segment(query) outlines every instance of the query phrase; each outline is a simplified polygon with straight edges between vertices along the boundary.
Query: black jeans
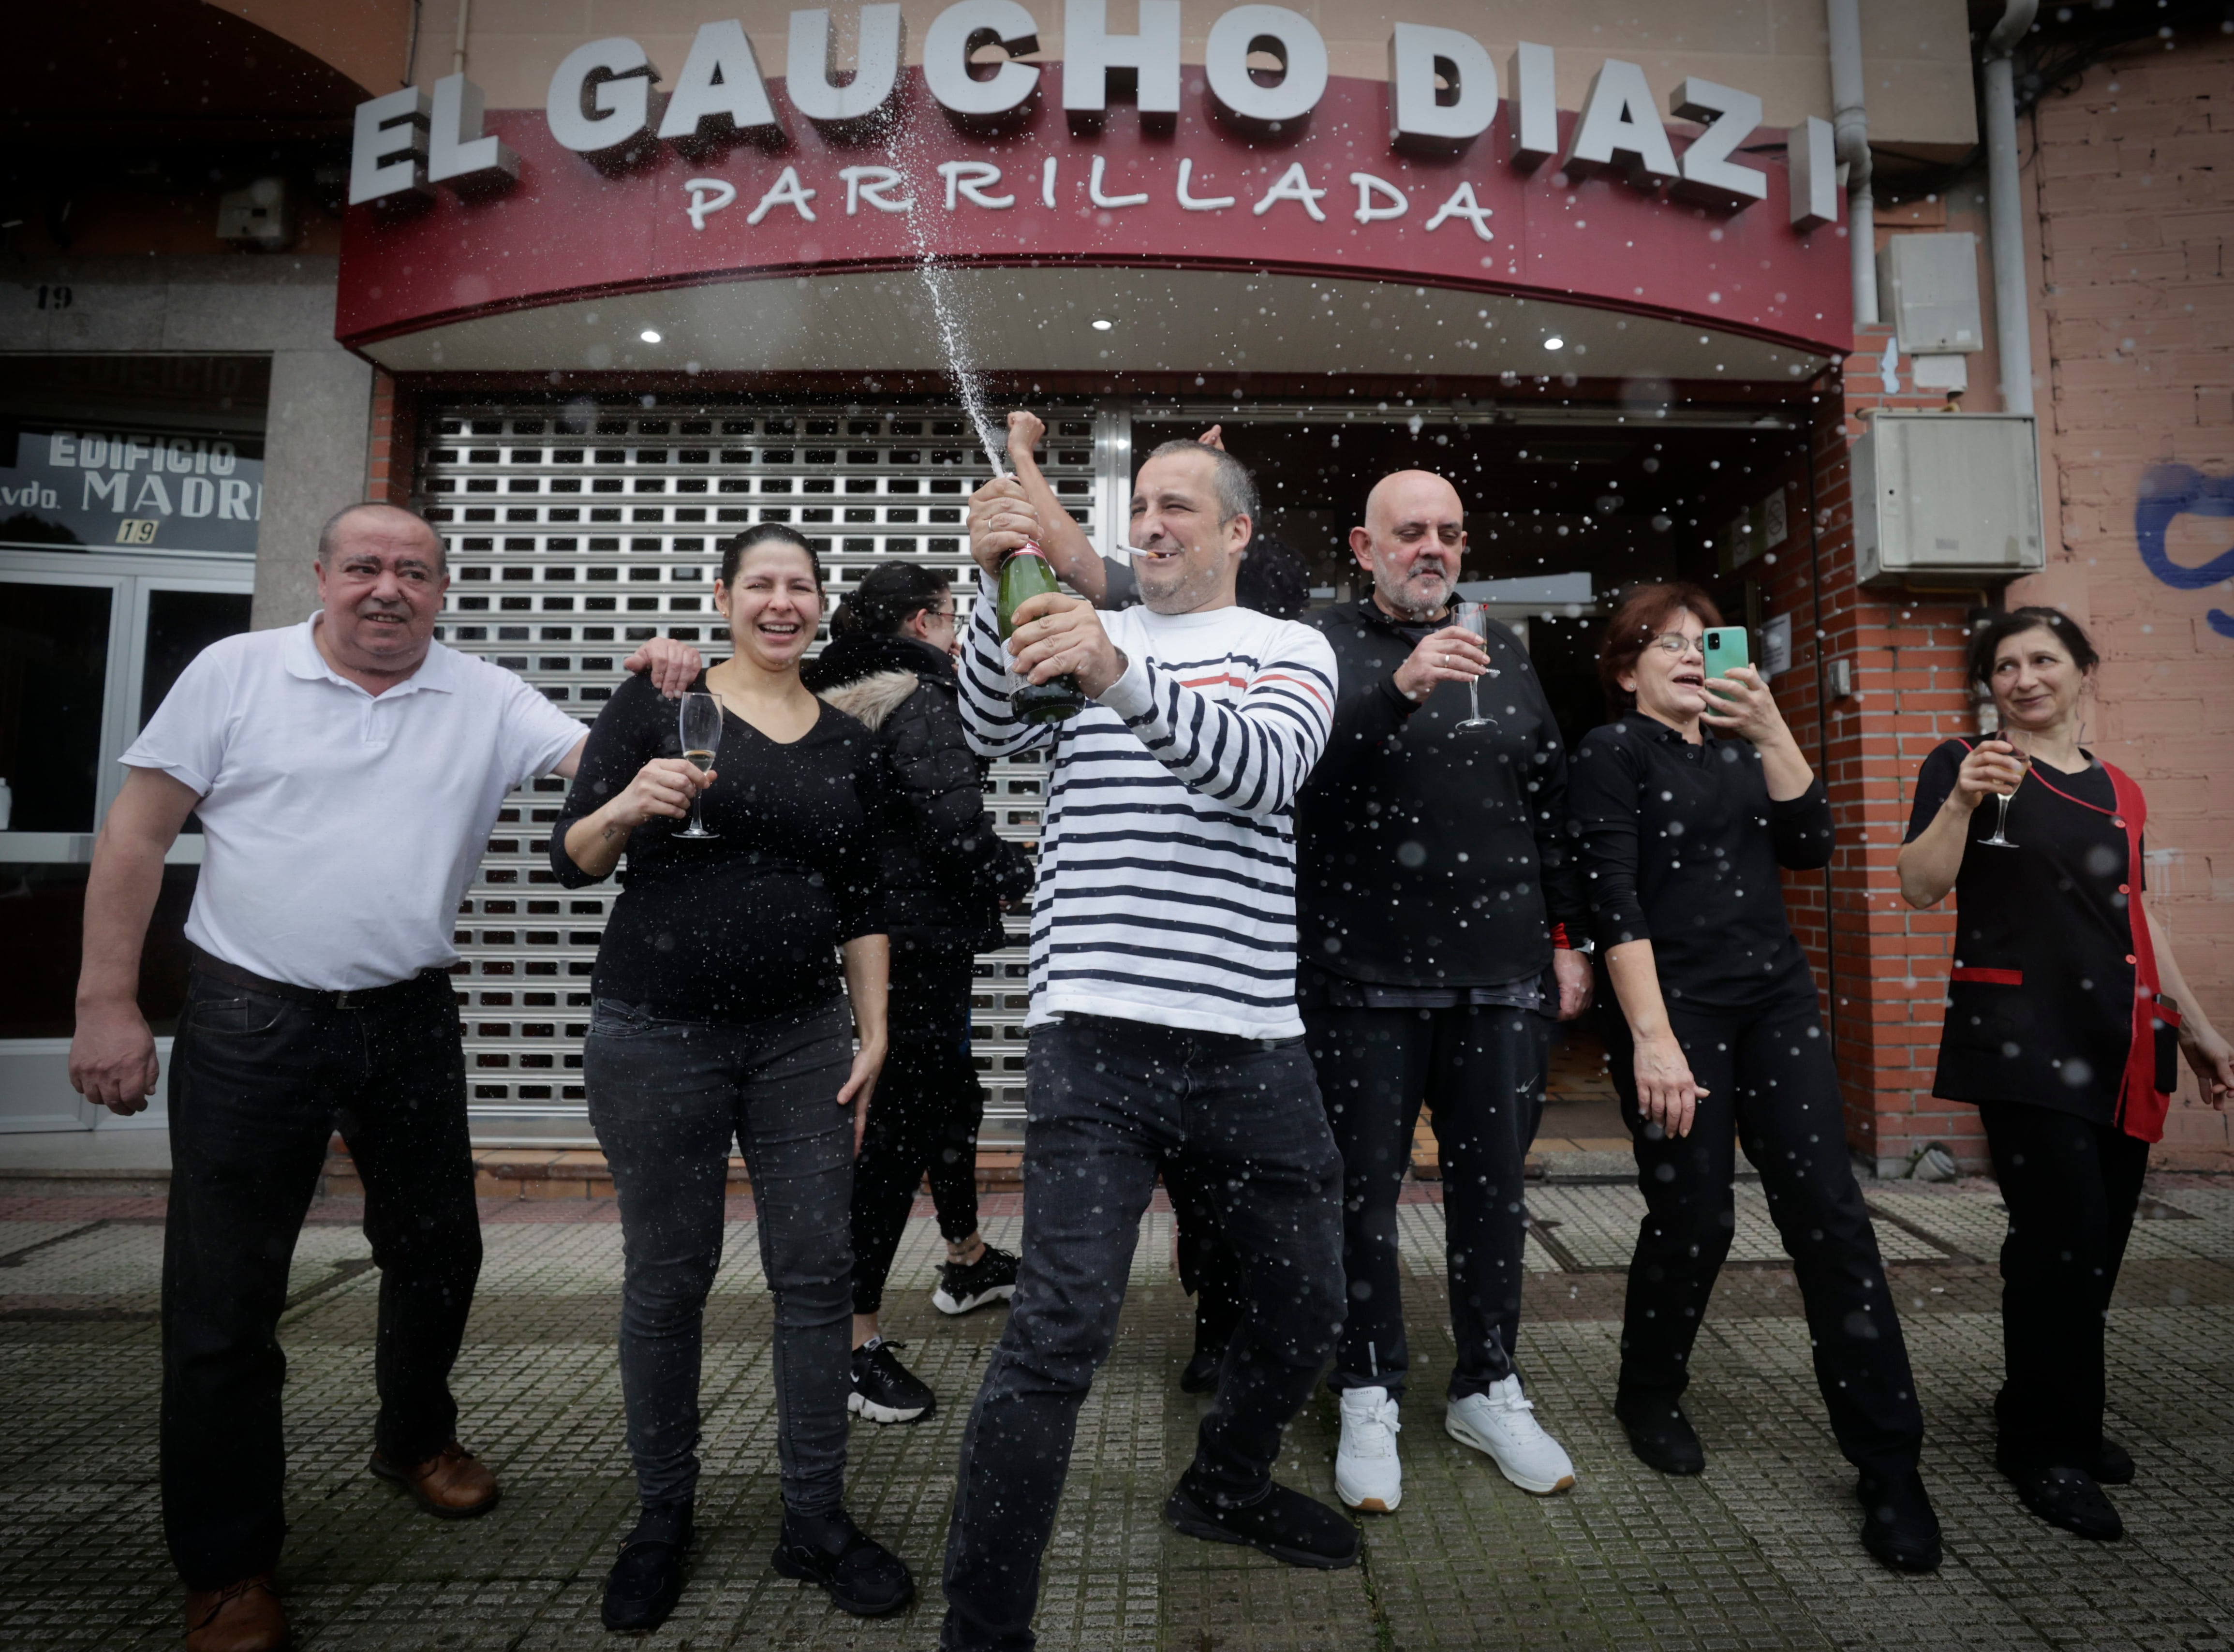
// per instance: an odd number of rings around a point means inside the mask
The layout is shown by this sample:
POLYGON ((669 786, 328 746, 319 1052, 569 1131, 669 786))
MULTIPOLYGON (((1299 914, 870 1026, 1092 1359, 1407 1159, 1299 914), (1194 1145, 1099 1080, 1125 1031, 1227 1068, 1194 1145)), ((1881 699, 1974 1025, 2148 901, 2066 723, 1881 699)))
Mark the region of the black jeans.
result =
POLYGON ((876 1089, 862 1149, 855 1166, 852 1216, 854 1312, 872 1315, 881 1308, 883 1290, 918 1187, 928 1172, 940 1230, 948 1241, 964 1240, 978 1229, 975 1148, 984 1102, 969 1045, 973 955, 967 951, 896 946, 892 956, 889 1003, 890 1051, 876 1089))
POLYGON ((366 1188, 364 1231, 382 1273, 375 1352, 376 1449, 392 1462, 418 1464, 454 1438, 458 1411, 447 1384, 467 1318, 482 1255, 465 1110, 464 1072, 455 996, 446 976, 428 975, 358 1009, 302 1002, 218 981, 194 970, 172 1056, 167 1088, 173 1162, 162 1281, 161 1485, 166 1538, 188 1588, 212 1590, 274 1568, 286 1533, 282 1396, 287 1363, 276 1339, 292 1253, 335 1129, 343 1132, 366 1188))
POLYGON ((1067 1472, 1079 1407, 1113 1343, 1139 1231, 1160 1166, 1201 1172, 1246 1283, 1248 1315, 1225 1355, 1217 1400, 1202 1423, 1187 1484, 1204 1498, 1244 1505, 1267 1493, 1284 1428, 1303 1402, 1333 1342, 1341 1315, 1339 1163, 1302 1042, 1268 1043, 1097 1017, 1072 1016, 1034 1030, 1029 1040, 1022 1268, 1008 1326, 990 1361, 967 1427, 944 1569, 949 1610, 940 1644, 945 1649, 1030 1648, 1042 1558, 1067 1472))
POLYGON ((2142 1190, 2150 1144, 2081 1118, 2021 1103, 1992 1103, 1980 1108, 2010 1224, 2002 1251, 2005 1381, 1996 1401, 2000 1456, 2014 1466, 2090 1466, 2100 1450, 2106 1396, 2105 1322, 2142 1190))
POLYGON ((1725 1012, 1670 1006, 1669 1022, 1698 1084, 1705 1089, 1689 1136, 1672 1138, 1641 1120, 1636 1103, 1632 1043, 1617 1010, 1605 1015, 1611 1071, 1633 1138, 1641 1188, 1647 1204, 1628 1278, 1620 1382, 1624 1395, 1678 1396, 1689 1384, 1688 1361, 1734 1231, 1734 1148, 1740 1144, 1760 1175, 1768 1210, 1793 1265, 1813 1340, 1814 1369, 1841 1452, 1866 1474, 1896 1474, 1916 1466, 1924 1427, 1901 1328, 1886 1286, 1880 1253, 1849 1159, 1835 1068, 1810 982, 1755 1009, 1725 1012))
POLYGON ((1344 1167, 1344 1264, 1349 1306, 1329 1383, 1336 1389, 1379 1386, 1396 1396, 1405 1390, 1409 1361, 1402 1312, 1397 1212, 1400 1192, 1422 1101, 1430 1108, 1441 1159, 1449 1297, 1457 1358, 1447 1388, 1452 1400, 1484 1393, 1512 1374, 1524 1281, 1525 1156, 1541 1119, 1551 1022, 1539 1014, 1511 1007, 1468 1007, 1440 1009, 1314 1009, 1306 1011, 1307 1042, 1344 1167))
POLYGON ((846 1218, 852 1188, 852 1114, 836 1102, 852 1063, 852 1028, 844 1002, 741 1026, 665 1021, 624 1003, 598 1000, 584 1050, 590 1118, 612 1170, 624 1235, 624 1281, 618 1348, 630 1447, 642 1502, 650 1505, 692 1497, 698 1476, 702 1308, 722 1260, 729 1144, 739 1141, 751 1177, 763 1275, 775 1300, 773 1361, 782 1495, 787 1507, 804 1515, 828 1515, 842 1505, 850 1373, 851 1256, 846 1218))

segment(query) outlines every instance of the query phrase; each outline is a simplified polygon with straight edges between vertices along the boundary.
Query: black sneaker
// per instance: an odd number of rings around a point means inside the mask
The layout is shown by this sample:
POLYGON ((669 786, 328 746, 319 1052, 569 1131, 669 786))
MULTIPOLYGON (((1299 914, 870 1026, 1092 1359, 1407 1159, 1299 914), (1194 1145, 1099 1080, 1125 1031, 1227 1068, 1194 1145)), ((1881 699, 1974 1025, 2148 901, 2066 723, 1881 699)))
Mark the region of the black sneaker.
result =
POLYGON ((1342 1512, 1275 1483, 1257 1502, 1242 1506, 1222 1506, 1213 1499, 1193 1492, 1184 1478, 1169 1496, 1163 1512, 1166 1523, 1182 1534, 1205 1540, 1251 1546, 1286 1564, 1324 1570, 1347 1569, 1357 1561, 1360 1543, 1355 1527, 1342 1512))
POLYGON ((2065 1466, 2006 1464, 2001 1465, 2028 1508, 2043 1520, 2094 1541, 2115 1541, 2123 1537, 2123 1521, 2093 1476, 2082 1469, 2065 1466))
POLYGON ((773 1568, 782 1575, 820 1584, 839 1608, 856 1616, 881 1616, 902 1610, 914 1599, 915 1585, 906 1566, 897 1556, 865 1535, 843 1510, 826 1517, 804 1517, 786 1509, 781 1537, 772 1557, 773 1568))
POLYGON ((1179 1385, 1184 1393, 1196 1394, 1212 1392, 1217 1388, 1225 1353, 1224 1348, 1208 1348, 1198 1346, 1180 1377, 1179 1385))
POLYGON ((1703 1472, 1705 1459, 1702 1445, 1678 1404, 1671 1399, 1639 1394, 1617 1394, 1614 1412, 1624 1428, 1633 1452, 1641 1461, 1660 1472, 1673 1475, 1695 1475, 1703 1472))
POLYGON ((644 1507, 606 1579, 600 1618, 608 1631, 650 1631, 661 1626, 677 1603, 683 1587, 683 1564, 691 1538, 693 1522, 692 1503, 687 1500, 644 1507))
POLYGON ((1860 1537, 1865 1548, 1885 1564, 1903 1571, 1926 1572, 1937 1569, 1943 1558, 1940 1525, 1919 1473, 1911 1469, 1901 1474, 1880 1477, 1865 1475, 1857 1483, 1856 1494, 1865 1512, 1860 1537))
POLYGON ((935 1411, 936 1394, 905 1368, 893 1351, 898 1345, 881 1339, 852 1351, 848 1410, 880 1425, 911 1423, 930 1416, 935 1411))
POLYGON ((977 1263, 967 1264, 950 1263, 941 1265, 940 1282, 932 1293, 932 1303, 943 1313, 956 1316, 996 1301, 1006 1301, 1013 1298, 1017 1281, 1019 1257, 988 1244, 977 1263))

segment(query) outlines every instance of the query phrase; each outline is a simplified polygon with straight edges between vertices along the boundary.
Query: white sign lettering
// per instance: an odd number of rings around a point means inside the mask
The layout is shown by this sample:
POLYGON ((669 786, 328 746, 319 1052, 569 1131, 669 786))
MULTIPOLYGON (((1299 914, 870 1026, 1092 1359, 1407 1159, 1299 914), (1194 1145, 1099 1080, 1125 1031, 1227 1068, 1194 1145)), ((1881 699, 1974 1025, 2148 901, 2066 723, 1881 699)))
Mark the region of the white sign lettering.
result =
POLYGON ((1461 149, 1492 125, 1499 106, 1495 68, 1487 52, 1474 38, 1459 30, 1398 23, 1393 27, 1388 49, 1392 144, 1427 151, 1461 149), (1451 101, 1443 102, 1437 84, 1439 75, 1447 86, 1451 101))
POLYGON ((933 97, 951 114, 974 122, 1006 114, 1024 104, 1035 93, 1041 75, 1038 68, 1013 62, 1003 64, 988 79, 976 80, 970 72, 971 54, 983 44, 998 43, 1014 57, 1038 50, 1035 21, 1016 0, 960 0, 940 13, 924 36, 924 74, 933 97))
POLYGON ((661 77, 637 42, 625 37, 611 37, 586 43, 567 55, 554 72, 546 98, 546 120, 555 141, 596 161, 618 158, 650 124, 651 85, 661 77))
POLYGON ((730 19, 705 23, 698 29, 658 128, 658 138, 681 146, 735 136, 757 136, 781 134, 754 51, 740 22, 730 19))
POLYGON ((1329 64, 1323 38, 1308 19, 1286 7, 1250 3, 1231 9, 1213 24, 1205 46, 1205 74, 1215 108, 1226 121, 1242 130, 1276 132, 1310 114, 1325 89, 1329 64), (1263 86, 1251 75, 1247 61, 1251 52, 1266 52, 1279 60, 1283 73, 1279 82, 1263 86))
POLYGON ((905 27, 898 4, 877 3, 860 8, 857 63, 852 81, 841 88, 832 83, 839 69, 827 9, 793 11, 787 37, 786 89, 795 108, 816 124, 843 126, 865 121, 880 112, 896 88, 905 55, 905 27))
POLYGON ((1075 127, 1098 126, 1107 107, 1107 79, 1110 69, 1131 69, 1137 75, 1136 106, 1142 117, 1173 117, 1179 109, 1180 56, 1180 0, 1137 0, 1140 33, 1128 36, 1111 36, 1107 29, 1107 0, 1065 0, 1065 55, 1062 65, 1063 106, 1075 127))

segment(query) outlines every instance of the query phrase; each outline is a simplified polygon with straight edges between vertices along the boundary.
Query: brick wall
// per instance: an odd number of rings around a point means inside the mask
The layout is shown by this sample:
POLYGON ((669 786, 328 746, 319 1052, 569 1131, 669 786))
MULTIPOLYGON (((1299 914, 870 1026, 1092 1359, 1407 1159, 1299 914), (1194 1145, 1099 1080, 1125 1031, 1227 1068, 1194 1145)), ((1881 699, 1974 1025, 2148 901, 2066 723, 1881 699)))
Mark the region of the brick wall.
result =
POLYGON ((370 421, 367 499, 408 507, 411 500, 415 432, 415 397, 388 374, 376 369, 370 421))
MULTIPOLYGON (((2150 896, 2204 1008, 2222 1030, 2234 1028, 2234 517, 2183 512, 2170 518, 2154 569, 2142 553, 2143 513, 2219 487, 2219 511, 2234 510, 2234 41, 2217 34, 2169 52, 2148 49, 2092 69, 2074 93, 2044 101, 2033 121, 2040 286, 2035 297, 2048 350, 2039 404, 2052 527, 2048 570, 2012 589, 2011 601, 2052 601, 2087 623, 2104 657, 2089 743, 2141 782, 2150 798, 2150 896)), ((2195 1103, 2195 1082, 2187 1077, 2159 1160, 2234 1168, 2234 1144, 2223 1117, 2195 1103)))

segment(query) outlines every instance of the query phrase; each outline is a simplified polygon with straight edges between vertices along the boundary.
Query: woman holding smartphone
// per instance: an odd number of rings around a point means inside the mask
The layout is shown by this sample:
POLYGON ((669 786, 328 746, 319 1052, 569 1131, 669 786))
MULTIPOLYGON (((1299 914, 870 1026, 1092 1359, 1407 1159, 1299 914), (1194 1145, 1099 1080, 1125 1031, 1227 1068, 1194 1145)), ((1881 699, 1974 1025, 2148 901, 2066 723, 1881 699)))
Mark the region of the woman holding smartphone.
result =
POLYGON ((857 1528, 842 1506, 848 1424, 852 1165, 886 1047, 887 944, 870 843, 879 781, 873 741, 862 724, 820 702, 801 684, 799 668, 822 616, 823 576, 812 548, 791 529, 763 525, 726 544, 714 598, 730 626, 735 653, 690 685, 720 702, 718 751, 709 771, 683 759, 676 708, 639 677, 623 684, 598 717, 550 844, 554 872, 570 888, 600 880, 630 856, 592 976, 593 1011, 584 1059, 590 1116, 616 1181, 626 1253, 619 1352, 630 1444, 643 1509, 606 1583, 602 1619, 612 1629, 655 1629, 678 1599, 693 1524, 702 1307, 722 1258, 730 1143, 740 1143, 751 1178, 763 1271, 776 1301, 773 1357, 784 1516, 775 1570, 821 1584, 845 1610, 866 1616, 901 1610, 914 1594, 906 1566, 857 1528), (695 800, 709 836, 684 835, 695 800))
POLYGON ((1815 869, 1827 863, 1834 839, 1828 800, 1757 672, 1741 665, 1708 686, 1704 643, 1720 613, 1695 585, 1640 586, 1621 604, 1603 639, 1598 670, 1617 719, 1584 738, 1570 771, 1568 799, 1600 945, 1619 1009, 1601 1012, 1647 1207, 1630 1270, 1616 1409, 1639 1459, 1669 1474, 1702 1472, 1705 1452, 1680 1405, 1693 1345, 1734 1230, 1734 1149, 1741 1145, 1756 1169, 1803 1296, 1818 1379, 1841 1451, 1858 1471, 1865 1547, 1895 1569, 1928 1571, 1941 1559, 1939 1526, 1917 1467, 1923 1421, 1877 1243, 1849 1161, 1837 1076, 1809 968, 1783 910, 1778 868, 1815 869))
POLYGON ((2050 1523, 2102 1541, 2122 1535, 2122 1520, 2100 1487, 2134 1478, 2132 1458, 2105 1434, 2105 1320, 2141 1192, 2150 1144, 2159 1138, 2183 1050, 2211 1103, 2223 1108, 2234 1087, 2234 1054, 2201 1012, 2142 893, 2146 800, 2133 781, 2082 747, 2082 705, 2099 660, 2082 629, 2056 609, 2028 606, 1994 617, 1972 637, 1969 673, 1992 694, 2002 737, 1943 742, 1924 763, 1898 868, 1903 898, 1920 910, 1958 893, 1956 941, 1933 1095, 1977 1104, 2010 1222, 2002 1252, 2005 1381, 1996 1401, 1997 1460, 2030 1510, 2050 1523))

